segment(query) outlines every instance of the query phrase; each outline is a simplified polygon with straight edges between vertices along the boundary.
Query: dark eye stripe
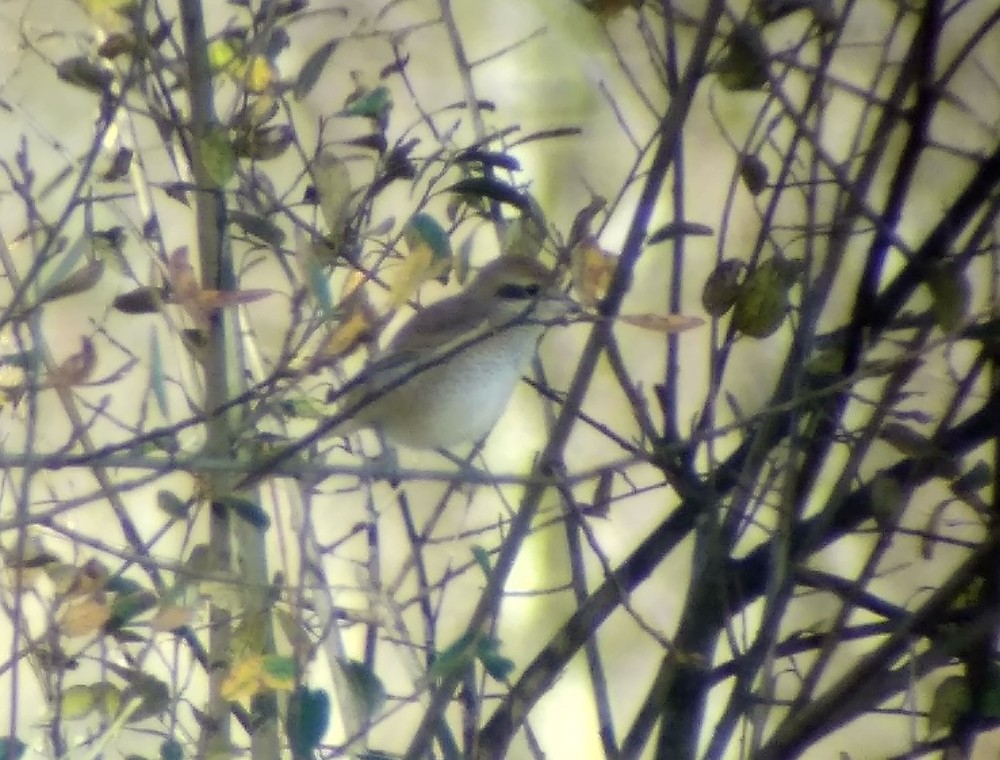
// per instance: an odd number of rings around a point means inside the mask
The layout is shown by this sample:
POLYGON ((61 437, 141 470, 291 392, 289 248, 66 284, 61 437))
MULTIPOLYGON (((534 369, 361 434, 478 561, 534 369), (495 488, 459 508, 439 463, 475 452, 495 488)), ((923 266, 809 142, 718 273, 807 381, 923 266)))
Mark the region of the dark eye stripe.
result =
POLYGON ((523 285, 511 283, 506 283, 498 287, 496 294, 499 298, 511 300, 525 300, 533 298, 537 296, 540 289, 538 284, 531 284, 523 285))

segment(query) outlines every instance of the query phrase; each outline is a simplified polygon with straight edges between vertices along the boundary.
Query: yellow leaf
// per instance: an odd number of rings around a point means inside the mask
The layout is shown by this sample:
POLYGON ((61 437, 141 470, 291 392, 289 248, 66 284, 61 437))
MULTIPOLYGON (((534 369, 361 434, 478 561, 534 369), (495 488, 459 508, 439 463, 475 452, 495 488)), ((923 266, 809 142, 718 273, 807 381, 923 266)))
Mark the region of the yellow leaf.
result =
POLYGON ((356 308, 349 317, 341 322, 330 332, 317 351, 310 365, 313 370, 351 352, 372 336, 374 321, 370 312, 363 308, 356 308))
POLYGON ((225 38, 221 38, 212 41, 208 45, 207 51, 210 67, 214 72, 222 71, 234 65, 237 59, 237 51, 231 41, 225 38))
POLYGON ((110 720, 117 716, 121 707, 123 694, 122 690, 113 684, 107 683, 97 683, 92 686, 91 690, 94 698, 95 706, 105 718, 110 720))
POLYGON ((250 699, 261 690, 261 678, 263 671, 263 656, 255 655, 238 661, 233 665, 220 687, 221 696, 228 701, 244 701, 250 699))
POLYGON ((426 214, 417 214, 407 225, 404 231, 404 238, 409 252, 401 269, 396 271, 390 294, 393 307, 399 307, 427 280, 441 277, 448 272, 453 260, 447 233, 433 218, 426 214))
POLYGON ((685 331, 704 324, 704 320, 700 318, 681 315, 660 315, 648 313, 630 315, 622 315, 618 317, 618 321, 643 329, 663 333, 673 333, 685 331))
POLYGON ((90 685, 79 684, 68 687, 64 690, 60 699, 60 715, 63 720, 74 720, 86 717, 95 708, 95 696, 90 685))
POLYGON ((138 0, 85 0, 84 5, 88 13, 94 13, 109 10, 122 13, 128 13, 135 9, 138 5, 138 0))
POLYGON ((130 16, 138 4, 137 0, 84 0, 83 6, 94 22, 109 34, 124 34, 130 31, 133 25, 130 16))
POLYGON ((344 282, 340 295, 340 300, 342 304, 353 298, 364 298, 362 287, 369 279, 367 273, 359 269, 354 269, 347 277, 344 282))
POLYGON ((582 304, 589 307, 596 306, 606 294, 617 264, 617 257, 601 248, 594 237, 586 236, 574 248, 571 254, 573 284, 582 304))
POLYGON ((270 88, 277 77, 277 71, 269 59, 262 55, 254 55, 243 65, 239 67, 238 76, 249 92, 259 94, 264 92, 270 88))

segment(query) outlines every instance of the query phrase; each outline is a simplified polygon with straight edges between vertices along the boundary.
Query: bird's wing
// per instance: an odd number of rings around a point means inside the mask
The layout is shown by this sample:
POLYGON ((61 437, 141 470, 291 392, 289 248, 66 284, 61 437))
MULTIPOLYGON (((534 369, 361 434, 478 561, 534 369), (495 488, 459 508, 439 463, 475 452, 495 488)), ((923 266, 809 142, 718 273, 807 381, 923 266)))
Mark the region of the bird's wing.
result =
POLYGON ((409 355, 414 352, 429 354, 453 344, 456 339, 471 338, 488 326, 487 305, 477 299, 469 299, 465 293, 429 305, 411 318, 396 334, 385 349, 386 358, 394 354, 409 355))

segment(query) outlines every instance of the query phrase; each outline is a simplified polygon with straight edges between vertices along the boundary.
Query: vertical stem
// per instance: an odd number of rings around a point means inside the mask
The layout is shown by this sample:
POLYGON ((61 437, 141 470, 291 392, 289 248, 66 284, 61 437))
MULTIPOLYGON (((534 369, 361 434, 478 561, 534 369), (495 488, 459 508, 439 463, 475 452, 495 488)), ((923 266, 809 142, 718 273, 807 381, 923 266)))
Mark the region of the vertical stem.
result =
MULTIPOLYGON (((200 0, 180 0, 180 12, 188 70, 190 106, 191 169, 196 189, 195 202, 198 248, 202 287, 228 289, 234 282, 225 233, 225 203, 222 189, 217 187, 206 170, 204 161, 205 139, 216 123, 204 20, 200 0)), ((210 747, 228 746, 232 743, 227 704, 220 693, 231 645, 231 620, 228 612, 213 604, 210 611, 209 658, 209 693, 203 732, 200 738, 199 755, 207 755, 210 747)), ((206 336, 206 410, 217 409, 230 395, 227 361, 226 321, 219 312, 211 316, 206 336)), ((209 543, 216 569, 224 572, 232 569, 232 549, 229 512, 218 505, 220 476, 213 473, 209 489, 212 500, 209 543)), ((227 449, 229 415, 208 415, 205 454, 212 457, 224 455, 227 449)))

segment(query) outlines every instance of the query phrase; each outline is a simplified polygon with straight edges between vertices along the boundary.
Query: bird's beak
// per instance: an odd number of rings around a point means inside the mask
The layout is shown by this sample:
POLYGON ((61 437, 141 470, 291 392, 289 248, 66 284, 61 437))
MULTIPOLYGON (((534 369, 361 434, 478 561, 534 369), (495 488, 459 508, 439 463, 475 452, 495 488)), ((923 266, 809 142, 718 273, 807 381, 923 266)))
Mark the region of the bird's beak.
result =
POLYGON ((560 292, 554 292, 541 296, 536 306, 536 313, 540 320, 549 324, 571 324, 577 321, 576 317, 584 312, 584 308, 567 294, 560 292))

